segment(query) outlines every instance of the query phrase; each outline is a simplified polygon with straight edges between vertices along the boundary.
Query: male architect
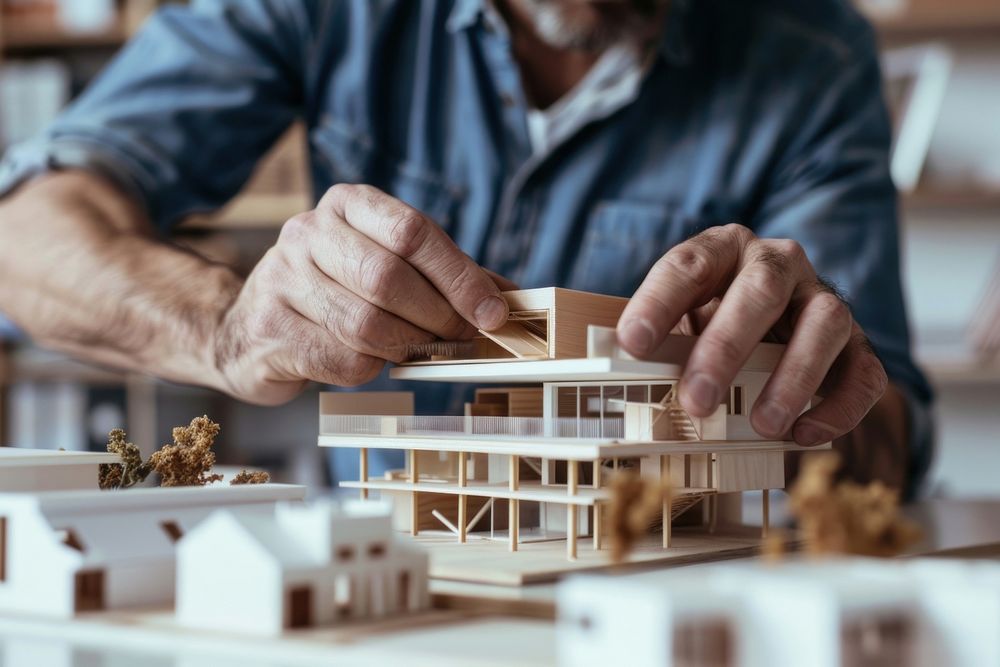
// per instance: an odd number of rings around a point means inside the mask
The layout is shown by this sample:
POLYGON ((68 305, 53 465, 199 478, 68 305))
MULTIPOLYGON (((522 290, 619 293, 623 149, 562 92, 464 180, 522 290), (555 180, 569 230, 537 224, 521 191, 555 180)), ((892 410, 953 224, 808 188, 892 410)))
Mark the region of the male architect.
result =
MULTIPOLYGON (((697 416, 709 414, 754 344, 769 334, 788 343, 787 352, 750 416, 758 433, 813 444, 836 438, 851 475, 913 489, 929 463, 929 387, 911 360, 898 271, 897 208, 887 163, 890 135, 872 30, 844 1, 832 0, 214 0, 162 10, 44 135, 9 152, 1 174, 6 197, 0 204, 0 309, 42 344, 95 360, 218 389, 246 401, 275 405, 294 397, 309 380, 345 386, 369 382, 411 342, 460 337, 504 322, 503 287, 551 285, 632 296, 617 328, 621 345, 640 357, 675 327, 702 333, 679 387, 681 405, 697 416), (247 278, 173 247, 156 236, 188 213, 216 209, 237 192, 261 154, 298 118, 308 126, 312 175, 319 203, 286 223, 276 243, 247 278), (814 392, 826 399, 799 416, 814 392), (839 285, 850 309, 829 285, 839 285)), ((447 388, 424 388, 420 396, 445 402, 447 388)))

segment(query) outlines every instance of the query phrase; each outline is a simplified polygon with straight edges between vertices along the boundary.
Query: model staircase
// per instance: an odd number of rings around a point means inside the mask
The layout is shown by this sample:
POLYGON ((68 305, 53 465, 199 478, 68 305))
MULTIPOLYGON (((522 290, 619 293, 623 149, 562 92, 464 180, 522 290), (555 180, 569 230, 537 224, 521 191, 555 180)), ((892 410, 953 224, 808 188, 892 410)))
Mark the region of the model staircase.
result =
POLYGON ((701 439, 699 434, 687 412, 679 404, 676 397, 676 387, 672 387, 661 400, 660 405, 664 407, 655 420, 666 418, 669 422, 672 439, 688 441, 696 441, 701 439))
POLYGON ((700 440, 700 436, 694 426, 694 425, 687 412, 680 407, 676 402, 672 402, 666 410, 672 433, 674 439, 690 441, 700 440))
POLYGON ((715 492, 711 490, 704 491, 695 491, 685 492, 671 498, 671 519, 675 519, 699 503, 703 498, 715 492))
MULTIPOLYGON (((706 497, 715 493, 713 489, 705 489, 694 491, 683 491, 679 493, 671 498, 671 522, 683 514, 694 507, 706 497)), ((662 520, 658 512, 650 523, 649 528, 652 532, 658 532, 662 531, 662 520)))

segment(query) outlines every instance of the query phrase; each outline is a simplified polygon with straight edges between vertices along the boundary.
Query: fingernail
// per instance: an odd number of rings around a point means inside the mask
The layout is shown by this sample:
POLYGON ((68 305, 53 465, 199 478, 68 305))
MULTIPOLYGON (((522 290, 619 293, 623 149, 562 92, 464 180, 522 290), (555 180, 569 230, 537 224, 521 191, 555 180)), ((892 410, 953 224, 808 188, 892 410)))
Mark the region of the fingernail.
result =
POLYGON ((793 435, 796 442, 803 446, 814 446, 833 440, 834 430, 828 426, 811 421, 801 421, 795 426, 793 435))
POLYGON ((784 406, 774 401, 767 401, 756 408, 755 421, 762 435, 771 436, 780 436, 787 430, 790 413, 784 406))
POLYGON ((633 318, 624 324, 620 333, 620 342, 633 354, 640 356, 650 352, 653 344, 655 334, 648 322, 641 318, 633 318))
POLYGON ((498 296, 490 296, 483 299, 477 307, 474 314, 477 326, 481 329, 489 331, 498 328, 506 321, 508 312, 506 302, 498 296))
POLYGON ((684 383, 684 389, 690 401, 694 403, 700 410, 707 414, 713 412, 720 403, 721 398, 719 389, 716 383, 708 376, 702 373, 697 373, 684 383))

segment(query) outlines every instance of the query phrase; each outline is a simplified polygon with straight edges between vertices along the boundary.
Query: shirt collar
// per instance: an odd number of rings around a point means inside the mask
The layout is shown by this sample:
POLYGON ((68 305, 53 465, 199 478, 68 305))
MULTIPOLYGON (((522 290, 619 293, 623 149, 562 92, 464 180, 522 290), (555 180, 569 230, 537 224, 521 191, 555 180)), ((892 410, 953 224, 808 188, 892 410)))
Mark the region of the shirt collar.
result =
MULTIPOLYGON (((691 57, 691 52, 689 36, 690 0, 672 0, 664 32, 657 50, 667 62, 679 66, 689 64, 691 57)), ((447 29, 454 33, 470 28, 486 16, 488 0, 454 0, 454 4, 446 24, 447 29)))

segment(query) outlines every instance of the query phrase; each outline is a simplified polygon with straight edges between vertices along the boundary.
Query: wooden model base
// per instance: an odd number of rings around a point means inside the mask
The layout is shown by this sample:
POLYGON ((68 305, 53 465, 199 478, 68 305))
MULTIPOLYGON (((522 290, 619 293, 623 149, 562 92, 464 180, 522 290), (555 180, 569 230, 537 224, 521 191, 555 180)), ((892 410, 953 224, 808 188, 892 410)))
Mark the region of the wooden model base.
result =
POLYGON ((677 566, 758 555, 762 545, 759 527, 733 526, 710 532, 704 527, 674 527, 671 548, 663 549, 661 534, 650 534, 635 547, 625 563, 616 565, 610 562, 608 549, 595 551, 590 540, 580 539, 576 561, 566 560, 566 543, 563 539, 521 543, 517 552, 508 552, 506 540, 470 535, 467 543, 457 543, 452 534, 444 531, 422 531, 415 539, 430 552, 430 574, 432 578, 484 584, 514 586, 555 581, 567 574, 588 571, 632 569, 647 566, 677 566))

